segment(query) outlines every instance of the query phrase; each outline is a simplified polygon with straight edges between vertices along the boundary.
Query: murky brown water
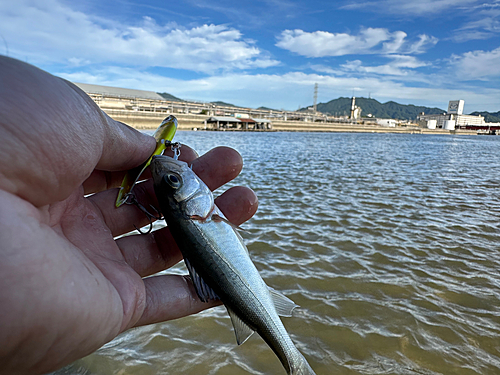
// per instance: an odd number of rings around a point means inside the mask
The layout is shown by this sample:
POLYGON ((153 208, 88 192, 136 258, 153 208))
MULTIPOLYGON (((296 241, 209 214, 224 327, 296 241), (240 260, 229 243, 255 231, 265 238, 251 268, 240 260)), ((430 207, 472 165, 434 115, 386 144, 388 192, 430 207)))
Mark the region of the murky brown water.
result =
MULTIPOLYGON (((259 212, 244 227, 250 233, 243 233, 254 262, 269 285, 283 292, 301 306, 291 318, 284 318, 285 326, 318 375, 327 374, 500 374, 500 137, 483 137, 377 134, 265 133, 178 132, 176 140, 189 144, 202 153, 217 145, 228 145, 240 150, 246 163, 243 173, 234 183, 251 186, 260 198, 259 212)), ((250 374, 284 374, 281 364, 262 340, 257 335, 240 347, 236 346, 230 320, 222 306, 195 316, 129 331, 90 356, 62 370, 56 374, 214 374, 227 375, 250 374)), ((170 272, 185 272, 182 265, 170 272)))

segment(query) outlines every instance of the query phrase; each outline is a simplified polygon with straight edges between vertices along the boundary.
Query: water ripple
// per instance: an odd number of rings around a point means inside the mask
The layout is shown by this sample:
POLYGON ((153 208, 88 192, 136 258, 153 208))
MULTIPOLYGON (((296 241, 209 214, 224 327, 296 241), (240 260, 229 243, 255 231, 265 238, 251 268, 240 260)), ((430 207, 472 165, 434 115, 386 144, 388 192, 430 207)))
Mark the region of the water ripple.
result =
MULTIPOLYGON (((259 196, 260 203, 258 215, 242 226, 249 232, 243 235, 253 259, 267 283, 286 294, 302 307, 284 322, 292 337, 318 374, 500 374, 500 202, 498 195, 500 172, 495 166, 500 164, 500 137, 450 137, 415 135, 354 134, 230 133, 180 132, 177 139, 191 145, 201 153, 221 143, 238 149, 245 160, 244 172, 228 186, 240 184, 252 187, 259 196)), ((275 356, 258 337, 236 348, 229 318, 222 307, 195 316, 129 331, 94 354, 63 370, 80 374, 284 374, 275 356)), ((178 267, 173 272, 186 272, 178 267)))

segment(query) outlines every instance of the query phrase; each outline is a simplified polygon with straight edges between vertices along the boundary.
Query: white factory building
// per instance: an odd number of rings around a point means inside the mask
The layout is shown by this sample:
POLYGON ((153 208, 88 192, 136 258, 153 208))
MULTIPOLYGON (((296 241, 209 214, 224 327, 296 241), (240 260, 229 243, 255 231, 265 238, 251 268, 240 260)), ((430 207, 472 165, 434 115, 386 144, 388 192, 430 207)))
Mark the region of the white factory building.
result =
POLYGON ((454 130, 455 128, 470 125, 485 125, 484 116, 463 115, 464 104, 464 100, 454 100, 449 102, 447 113, 440 114, 426 115, 423 113, 417 117, 417 120, 422 127, 426 127, 430 129, 439 128, 454 130))

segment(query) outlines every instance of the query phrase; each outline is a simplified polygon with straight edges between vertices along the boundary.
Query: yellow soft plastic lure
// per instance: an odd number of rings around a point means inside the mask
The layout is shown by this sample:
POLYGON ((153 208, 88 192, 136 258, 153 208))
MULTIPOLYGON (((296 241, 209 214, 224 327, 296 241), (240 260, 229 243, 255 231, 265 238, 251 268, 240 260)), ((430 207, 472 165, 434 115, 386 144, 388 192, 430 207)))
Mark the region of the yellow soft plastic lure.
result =
POLYGON ((145 169, 149 166, 153 156, 161 154, 172 140, 176 132, 178 124, 177 119, 171 115, 165 118, 154 134, 156 141, 156 149, 147 161, 135 168, 128 171, 124 177, 116 200, 115 205, 117 208, 124 204, 127 200, 129 195, 138 181, 145 169))

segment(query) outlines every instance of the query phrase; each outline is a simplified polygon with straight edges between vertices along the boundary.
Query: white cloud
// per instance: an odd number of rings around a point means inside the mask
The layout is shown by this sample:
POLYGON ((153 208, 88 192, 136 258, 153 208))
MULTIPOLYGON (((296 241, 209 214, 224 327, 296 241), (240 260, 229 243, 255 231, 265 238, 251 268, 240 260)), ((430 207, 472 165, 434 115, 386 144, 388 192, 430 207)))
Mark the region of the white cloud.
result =
POLYGON ((487 39, 491 37, 492 33, 479 30, 458 30, 455 34, 451 39, 456 42, 466 42, 472 40, 478 40, 487 39))
POLYGON ((254 45, 252 41, 244 40, 240 31, 223 25, 206 25, 190 28, 183 28, 173 25, 157 25, 153 19, 145 17, 136 25, 125 25, 108 20, 90 16, 72 9, 55 0, 37 1, 24 0, 20 2, 0 2, 0 12, 2 19, 0 26, 0 34, 7 40, 12 57, 28 58, 36 63, 59 63, 64 60, 69 64, 107 63, 176 68, 205 72, 221 69, 229 70, 234 69, 262 68, 279 64, 254 45))
POLYGON ((386 28, 368 28, 360 31, 358 35, 352 35, 344 33, 332 33, 324 31, 307 32, 298 29, 294 30, 284 30, 278 38, 277 46, 303 56, 315 58, 329 56, 338 56, 354 54, 364 54, 411 53, 420 53, 429 45, 434 46, 437 42, 437 38, 432 37, 425 35, 420 35, 419 40, 411 44, 405 40, 407 35, 404 31, 389 32, 386 28))
POLYGON ((426 49, 435 45, 438 41, 438 39, 432 36, 427 36, 429 35, 421 34, 423 35, 419 35, 419 40, 412 44, 408 47, 407 53, 416 53, 416 54, 420 53, 424 53, 426 49))
MULTIPOLYGON (((349 61, 341 66, 346 71, 370 74, 396 76, 407 76, 413 73, 409 70, 429 65, 428 63, 423 62, 412 56, 402 55, 389 55, 388 58, 393 60, 387 64, 375 66, 366 66, 359 60, 349 61)), ((422 78, 418 79, 415 77, 411 80, 422 80, 422 78)))
POLYGON ((383 43, 383 50, 388 53, 395 53, 399 51, 403 45, 407 36, 406 32, 401 31, 397 31, 393 33, 393 40, 388 41, 383 43))
POLYGON ((321 64, 311 64, 306 67, 309 68, 316 72, 328 74, 328 75, 341 76, 345 74, 345 72, 338 67, 335 69, 329 66, 328 66, 321 64))
MULTIPOLYGON (((279 33, 276 46, 304 56, 318 58, 310 60, 311 64, 298 69, 314 69, 314 74, 284 72, 285 63, 279 68, 280 74, 241 74, 240 69, 248 73, 250 69, 274 66, 280 64, 238 29, 238 19, 229 25, 209 24, 185 27, 173 23, 161 24, 148 17, 139 18, 131 23, 120 23, 111 18, 99 17, 75 10, 73 3, 66 0, 19 0, 15 2, 0 0, 0 49, 4 44, 9 55, 35 64, 71 80, 80 82, 167 92, 186 99, 221 100, 244 106, 265 106, 290 109, 312 104, 314 82, 320 83, 320 100, 329 100, 337 97, 350 95, 354 90, 357 95, 366 96, 370 91, 376 99, 435 106, 447 103, 450 98, 465 98, 468 108, 486 109, 474 104, 487 102, 486 97, 500 98, 500 90, 485 88, 467 81, 475 79, 489 80, 482 85, 492 87, 498 82, 500 61, 498 47, 475 47, 492 50, 463 53, 468 49, 457 50, 451 60, 431 60, 430 54, 425 56, 432 63, 432 69, 419 69, 431 64, 414 57, 438 43, 435 37, 408 31, 421 24, 409 25, 407 32, 386 28, 366 28, 356 32, 334 33, 326 31, 280 30, 270 28, 267 32, 279 33), (321 57, 370 54, 368 58, 353 56, 342 65, 327 66, 329 62, 340 59, 319 59, 321 57), (190 71, 207 73, 210 77, 195 79, 174 79, 152 73, 160 71, 178 77, 200 77, 190 71), (174 68, 178 70, 154 69, 156 67, 174 68)), ((469 7, 470 17, 459 18, 464 25, 453 23, 464 33, 477 36, 498 32, 498 14, 493 12, 493 6, 481 7, 476 0, 423 0, 418 2, 403 0, 383 0, 375 2, 377 11, 406 13, 412 15, 430 15, 437 23, 436 11, 454 11, 461 7, 469 7), (472 17, 472 5, 477 5, 477 12, 484 8, 490 18, 472 17)), ((207 19, 197 15, 192 20, 207 19)), ((492 109, 497 110, 499 103, 495 103, 492 109)), ((266 4, 276 0, 266 0, 266 4)))
POLYGON ((359 35, 355 36, 344 33, 339 33, 335 34, 323 31, 307 32, 300 30, 284 30, 278 38, 277 46, 304 56, 311 57, 338 56, 357 53, 371 53, 371 49, 383 42, 389 40, 390 36, 386 29, 376 29, 368 28, 360 32, 359 35))
POLYGON ((381 1, 352 2, 340 7, 341 9, 352 10, 356 9, 369 10, 376 12, 380 12, 392 14, 401 14, 413 16, 426 16, 441 13, 446 10, 456 11, 465 7, 472 7, 479 2, 476 0, 421 0, 417 1, 413 0, 383 0, 381 1))
POLYGON ((430 64, 419 60, 415 57, 406 55, 391 55, 387 57, 394 59, 393 60, 392 65, 399 68, 417 68, 430 65, 430 64))
MULTIPOLYGON (((452 39, 456 42, 465 42, 470 40, 487 39, 500 33, 500 9, 489 9, 478 8, 478 10, 472 14, 479 19, 470 21, 454 31, 452 39)), ((497 5, 500 7, 500 1, 497 5)))
POLYGON ((456 55, 452 56, 451 64, 455 71, 456 75, 460 80, 489 79, 496 77, 500 77, 500 47, 490 51, 480 51, 482 50, 467 52, 459 56, 456 55))
POLYGON ((450 30, 452 35, 449 39, 458 42, 465 42, 471 40, 485 39, 490 38, 496 35, 500 32, 500 0, 494 0, 385 0, 367 1, 361 2, 348 0, 346 4, 339 8, 343 10, 359 10, 365 12, 381 13, 414 18, 419 17, 425 18, 426 20, 431 19, 435 22, 442 22, 452 16, 456 19, 450 25, 457 28, 454 30, 450 30))
MULTIPOLYGON (((351 95, 354 90, 355 96, 371 96, 381 102, 391 100, 404 104, 409 104, 445 107, 451 98, 461 98, 466 100, 467 106, 471 111, 477 109, 487 110, 483 104, 491 101, 491 97, 500 97, 500 89, 483 89, 480 93, 472 87, 454 85, 450 88, 442 88, 438 81, 434 86, 420 87, 410 87, 402 82, 386 77, 371 76, 367 77, 353 76, 338 77, 325 74, 308 74, 300 72, 294 72, 282 74, 252 74, 234 73, 197 79, 185 80, 164 77, 160 75, 121 68, 110 68, 106 70, 95 72, 93 78, 87 74, 63 74, 64 78, 75 81, 130 88, 134 88, 169 93, 181 98, 205 101, 221 100, 238 105, 256 108, 262 105, 278 109, 294 109, 310 105, 313 101, 313 90, 315 82, 319 84, 320 102, 324 102, 338 97, 351 95)), ((490 110, 496 110, 497 102, 490 110)), ((409 62, 401 64, 413 64, 409 62)))

